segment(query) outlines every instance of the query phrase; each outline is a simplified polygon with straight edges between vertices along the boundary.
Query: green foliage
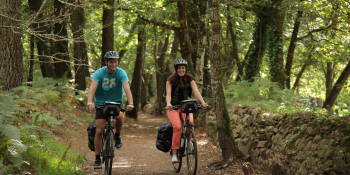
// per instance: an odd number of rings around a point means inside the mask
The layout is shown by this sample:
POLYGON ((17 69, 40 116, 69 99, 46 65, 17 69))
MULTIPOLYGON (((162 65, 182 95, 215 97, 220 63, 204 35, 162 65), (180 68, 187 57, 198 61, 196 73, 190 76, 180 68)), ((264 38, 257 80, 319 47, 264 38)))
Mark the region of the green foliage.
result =
POLYGON ((307 98, 296 94, 294 91, 288 89, 280 90, 276 82, 271 82, 266 78, 254 78, 253 82, 244 81, 236 82, 229 86, 225 91, 226 98, 227 104, 233 106, 234 104, 249 105, 262 106, 270 111, 291 113, 311 110, 310 106, 307 105, 307 98))

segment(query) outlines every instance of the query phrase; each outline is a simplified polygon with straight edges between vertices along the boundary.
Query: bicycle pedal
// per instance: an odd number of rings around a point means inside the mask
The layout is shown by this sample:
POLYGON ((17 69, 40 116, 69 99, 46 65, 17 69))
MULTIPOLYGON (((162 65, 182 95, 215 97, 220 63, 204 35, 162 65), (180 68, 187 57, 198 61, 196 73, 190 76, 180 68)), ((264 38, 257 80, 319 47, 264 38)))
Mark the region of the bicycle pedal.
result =
POLYGON ((102 165, 101 167, 94 167, 94 169, 102 169, 102 165))
POLYGON ((186 154, 183 154, 182 157, 186 157, 186 154))

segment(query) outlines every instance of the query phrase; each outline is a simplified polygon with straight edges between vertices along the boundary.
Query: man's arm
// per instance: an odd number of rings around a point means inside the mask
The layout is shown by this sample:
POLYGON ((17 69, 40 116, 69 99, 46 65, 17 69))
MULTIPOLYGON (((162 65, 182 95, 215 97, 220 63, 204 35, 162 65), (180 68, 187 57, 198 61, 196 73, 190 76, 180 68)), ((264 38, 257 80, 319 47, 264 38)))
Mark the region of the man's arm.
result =
POLYGON ((93 102, 93 98, 95 93, 96 87, 97 89, 98 82, 97 82, 93 80, 92 79, 90 87, 88 91, 88 98, 87 103, 89 110, 89 112, 92 112, 95 108, 95 104, 93 102))
POLYGON ((133 103, 133 99, 132 94, 130 88, 129 82, 127 81, 126 81, 122 83, 124 91, 125 91, 127 98, 128 101, 127 110, 131 111, 134 107, 133 103))

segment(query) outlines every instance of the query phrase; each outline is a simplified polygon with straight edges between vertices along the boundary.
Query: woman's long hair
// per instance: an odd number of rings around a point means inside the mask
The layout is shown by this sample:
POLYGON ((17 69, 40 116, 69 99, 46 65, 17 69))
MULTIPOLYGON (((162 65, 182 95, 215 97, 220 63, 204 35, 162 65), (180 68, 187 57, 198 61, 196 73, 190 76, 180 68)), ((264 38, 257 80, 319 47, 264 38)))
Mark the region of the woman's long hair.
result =
POLYGON ((187 81, 189 79, 195 80, 194 76, 192 74, 188 73, 187 74, 187 69, 186 72, 182 79, 180 77, 177 72, 176 72, 170 76, 169 76, 168 80, 170 81, 171 85, 176 86, 181 85, 179 84, 183 84, 184 85, 187 81))

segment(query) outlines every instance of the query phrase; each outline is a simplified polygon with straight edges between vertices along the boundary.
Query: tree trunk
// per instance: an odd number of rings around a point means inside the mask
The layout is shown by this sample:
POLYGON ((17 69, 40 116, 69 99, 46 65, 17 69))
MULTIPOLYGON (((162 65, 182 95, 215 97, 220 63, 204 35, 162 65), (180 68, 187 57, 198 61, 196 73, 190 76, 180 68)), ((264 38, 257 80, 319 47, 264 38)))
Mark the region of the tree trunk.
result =
MULTIPOLYGON (((131 87, 131 91, 133 95, 133 98, 134 108, 129 114, 130 117, 136 119, 138 118, 138 113, 142 95, 141 94, 142 78, 143 72, 144 58, 145 50, 144 52, 145 44, 145 39, 144 41, 145 35, 145 31, 146 30, 142 29, 138 31, 138 41, 137 54, 135 62, 134 71, 132 77, 131 87)), ((140 27, 142 25, 141 20, 142 19, 137 19, 140 27)))
MULTIPOLYGON (((36 37, 37 51, 39 56, 40 66, 43 78, 44 77, 48 77, 55 78, 54 64, 53 63, 54 61, 50 58, 48 57, 51 55, 48 47, 46 43, 47 42, 47 38, 43 37, 44 34, 47 34, 47 30, 48 28, 45 23, 46 22, 40 22, 39 20, 43 19, 43 14, 41 11, 37 16, 35 23, 33 24, 35 32, 36 37)), ((29 6, 30 4, 30 8, 33 12, 33 15, 37 13, 43 4, 42 5, 42 0, 28 0, 29 6)))
POLYGON ((74 10, 71 16, 71 23, 74 42, 74 58, 75 80, 75 84, 78 84, 77 89, 80 90, 85 90, 87 87, 85 77, 90 77, 89 68, 88 58, 87 53, 87 47, 84 38, 84 33, 85 23, 84 10, 81 6, 80 8, 81 3, 78 1, 70 0, 71 3, 75 3, 75 5, 78 5, 74 10))
POLYGON ((287 55, 287 59, 285 67, 286 81, 286 85, 289 90, 290 88, 290 84, 291 84, 290 80, 291 76, 291 72, 294 55, 294 52, 296 47, 297 37, 300 25, 301 24, 300 20, 301 16, 302 18, 303 12, 304 11, 300 10, 299 9, 297 17, 295 20, 293 31, 289 47, 287 55))
POLYGON ((166 52, 168 47, 169 39, 169 34, 165 39, 164 44, 160 43, 159 42, 158 52, 162 53, 160 54, 158 59, 156 59, 156 69, 157 69, 156 73, 157 91, 157 103, 158 109, 156 110, 158 115, 160 115, 164 114, 164 107, 166 106, 163 94, 165 90, 165 79, 163 74, 164 70, 164 63, 166 52))
POLYGON ((268 52, 270 63, 270 69, 271 81, 277 83, 281 89, 285 89, 285 81, 286 81, 283 61, 283 28, 285 13, 285 11, 281 10, 281 5, 283 0, 273 0, 273 8, 270 9, 271 14, 267 30, 267 39, 266 39, 268 46, 269 51, 268 52))
MULTIPOLYGON (((198 41, 197 47, 196 64, 196 75, 195 73, 196 83, 199 91, 202 95, 203 88, 204 88, 203 84, 204 72, 204 58, 206 53, 207 35, 207 0, 200 0, 199 3, 200 16, 199 20, 198 41)), ((196 125, 196 126, 200 127, 204 125, 206 114, 207 111, 201 109, 195 119, 196 125)))
POLYGON ((106 66, 106 64, 104 58, 105 53, 109 51, 114 51, 114 34, 113 30, 114 14, 114 9, 113 4, 114 6, 114 0, 106 0, 103 8, 103 18, 102 23, 103 21, 102 36, 102 45, 101 64, 102 66, 106 66))
POLYGON ((68 37, 66 23, 67 25, 67 20, 64 13, 65 13, 65 4, 64 4, 58 0, 54 0, 54 5, 55 13, 54 13, 58 21, 59 22, 55 23, 54 34, 55 38, 54 43, 52 49, 52 54, 54 58, 55 56, 55 66, 54 64, 56 78, 62 78, 65 73, 67 72, 66 78, 71 78, 72 76, 70 69, 69 55, 68 46, 68 37))
POLYGON ((150 97, 149 93, 149 89, 148 88, 150 83, 151 75, 149 74, 143 73, 143 78, 141 90, 141 109, 142 111, 144 107, 144 105, 145 107, 148 102, 150 97))
MULTIPOLYGON (((232 59, 231 63, 233 63, 233 61, 237 61, 236 62, 238 69, 238 73, 236 81, 239 81, 240 79, 243 75, 243 68, 240 62, 239 56, 238 53, 237 45, 236 40, 236 35, 233 30, 233 25, 234 21, 232 21, 230 10, 230 6, 227 6, 228 13, 227 20, 228 29, 231 36, 232 48, 231 55, 232 59)), ((226 76, 230 76, 232 74, 233 70, 234 64, 230 64, 228 65, 229 67, 226 76)))
POLYGON ((172 73, 175 73, 174 63, 176 60, 177 55, 179 46, 179 33, 178 31, 174 31, 174 39, 172 45, 171 52, 168 60, 168 64, 169 72, 167 76, 166 75, 167 79, 172 73))
POLYGON ((34 35, 31 35, 30 38, 30 54, 29 69, 27 81, 29 86, 31 86, 31 83, 28 83, 33 81, 33 77, 34 61, 34 53, 35 45, 34 41, 35 43, 35 39, 34 35))
POLYGON ((338 96, 341 91, 344 84, 348 78, 350 73, 350 60, 347 65, 341 74, 337 81, 334 85, 331 91, 325 101, 322 108, 324 108, 328 110, 328 111, 332 111, 331 110, 338 96))
POLYGON ((19 26, 19 22, 14 20, 19 20, 20 12, 19 8, 20 4, 20 0, 2 0, 0 4, 0 8, 5 16, 0 16, 0 42, 1 40, 0 49, 0 85, 2 90, 8 90, 22 85, 23 71, 23 64, 22 47, 21 34, 17 31, 17 27, 21 27, 19 26))
POLYGON ((299 88, 299 82, 301 78, 303 73, 304 73, 305 70, 307 65, 309 64, 309 60, 312 58, 313 52, 315 49, 315 47, 313 47, 312 51, 308 56, 308 58, 302 68, 298 74, 296 78, 296 80, 294 84, 292 89, 295 90, 298 86, 299 88))
POLYGON ((190 46, 192 49, 191 55, 191 59, 193 70, 195 70, 195 74, 193 74, 194 76, 197 72, 196 71, 196 67, 198 51, 199 33, 201 31, 198 31, 200 20, 199 9, 197 9, 199 2, 196 0, 192 1, 187 1, 186 4, 187 9, 185 9, 189 12, 187 18, 186 18, 188 26, 188 35, 190 40, 189 41, 190 46))
POLYGON ((260 14, 257 14, 257 19, 255 23, 255 29, 253 35, 253 44, 250 52, 249 53, 248 59, 246 64, 245 65, 244 79, 250 82, 254 82, 254 77, 258 77, 259 76, 261 61, 266 49, 266 25, 268 21, 268 18, 260 14))
POLYGON ((237 158, 245 157, 244 155, 239 149, 232 134, 232 127, 231 129, 229 114, 226 105, 224 91, 222 84, 222 75, 220 67, 221 65, 221 50, 222 46, 221 31, 221 26, 219 16, 220 16, 219 9, 219 0, 209 0, 210 7, 209 9, 212 29, 211 58, 210 56, 211 64, 212 77, 211 79, 212 89, 214 100, 214 112, 216 116, 216 122, 218 134, 218 138, 223 158, 226 161, 231 162, 237 158))
POLYGON ((326 87, 326 94, 325 99, 327 99, 327 98, 330 93, 332 89, 333 81, 334 70, 333 69, 333 63, 331 62, 327 62, 327 66, 326 79, 326 83, 325 81, 326 87))
POLYGON ((194 75, 195 75, 195 71, 193 68, 193 66, 191 56, 191 52, 193 52, 191 45, 189 42, 188 35, 188 30, 187 26, 186 21, 188 14, 186 9, 186 4, 185 0, 180 0, 178 1, 177 2, 177 6, 179 11, 178 16, 178 20, 180 27, 179 31, 180 51, 182 58, 186 60, 188 63, 188 67, 187 65, 188 72, 194 75))
POLYGON ((294 84, 292 89, 295 90, 298 86, 299 88, 299 82, 301 78, 303 73, 304 73, 305 69, 306 69, 307 63, 305 63, 302 68, 298 74, 296 78, 296 80, 294 84))
MULTIPOLYGON (((41 72, 43 77, 48 77, 55 78, 53 59, 49 58, 51 54, 49 49, 46 43, 48 39, 44 37, 45 33, 46 35, 50 29, 47 27, 45 22, 40 22, 40 19, 43 19, 43 15, 41 11, 39 14, 37 14, 37 19, 33 25, 33 27, 35 31, 36 38, 37 52, 39 57, 41 72)), ((42 6, 44 6, 47 4, 42 4, 42 0, 28 0, 30 6, 32 11, 33 11, 33 15, 37 13, 42 6)))

